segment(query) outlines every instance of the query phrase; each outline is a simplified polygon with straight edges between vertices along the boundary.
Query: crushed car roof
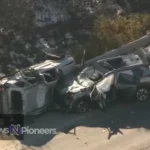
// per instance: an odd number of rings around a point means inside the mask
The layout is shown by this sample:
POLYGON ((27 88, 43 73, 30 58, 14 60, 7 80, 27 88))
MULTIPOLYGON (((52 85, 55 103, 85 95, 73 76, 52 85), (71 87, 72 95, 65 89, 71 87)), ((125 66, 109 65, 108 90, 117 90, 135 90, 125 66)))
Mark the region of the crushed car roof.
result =
POLYGON ((114 57, 110 58, 97 61, 97 63, 100 63, 98 64, 106 62, 107 63, 113 68, 116 69, 121 68, 127 66, 138 65, 143 64, 143 62, 138 55, 132 54, 128 55, 121 55, 123 56, 114 57))

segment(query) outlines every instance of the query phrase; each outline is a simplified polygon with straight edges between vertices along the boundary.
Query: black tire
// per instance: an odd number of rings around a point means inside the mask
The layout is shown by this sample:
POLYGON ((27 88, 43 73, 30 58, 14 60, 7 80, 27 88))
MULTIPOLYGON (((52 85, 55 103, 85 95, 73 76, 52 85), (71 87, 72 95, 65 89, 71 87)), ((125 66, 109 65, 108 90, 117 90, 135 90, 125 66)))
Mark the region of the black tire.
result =
POLYGON ((137 100, 141 102, 146 101, 149 99, 150 95, 148 88, 143 87, 139 87, 137 90, 135 95, 136 99, 137 100))
POLYGON ((88 111, 89 109, 89 102, 84 100, 79 100, 74 104, 73 108, 73 112, 74 111, 78 113, 84 113, 88 111))

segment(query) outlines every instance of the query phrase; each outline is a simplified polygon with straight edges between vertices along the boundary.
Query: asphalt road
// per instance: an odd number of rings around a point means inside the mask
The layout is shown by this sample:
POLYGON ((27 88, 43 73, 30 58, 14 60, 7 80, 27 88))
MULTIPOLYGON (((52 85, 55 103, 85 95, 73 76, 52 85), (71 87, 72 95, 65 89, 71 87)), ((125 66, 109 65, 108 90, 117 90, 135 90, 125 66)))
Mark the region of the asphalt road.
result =
MULTIPOLYGON (((109 113, 105 114, 99 110, 95 110, 84 114, 69 114, 53 113, 49 113, 42 115, 37 118, 35 118, 33 123, 29 125, 32 128, 56 128, 59 133, 56 135, 25 135, 24 141, 8 141, 12 143, 8 145, 6 149, 6 146, 0 147, 1 150, 5 149, 5 150, 56 150, 101 150, 150 150, 150 102, 139 103, 137 102, 130 102, 126 103, 122 102, 118 104, 111 104, 108 107, 108 112, 109 113), (75 130, 76 135, 73 134, 75 130)), ((0 141, 0 146, 4 145, 4 141, 0 141)))

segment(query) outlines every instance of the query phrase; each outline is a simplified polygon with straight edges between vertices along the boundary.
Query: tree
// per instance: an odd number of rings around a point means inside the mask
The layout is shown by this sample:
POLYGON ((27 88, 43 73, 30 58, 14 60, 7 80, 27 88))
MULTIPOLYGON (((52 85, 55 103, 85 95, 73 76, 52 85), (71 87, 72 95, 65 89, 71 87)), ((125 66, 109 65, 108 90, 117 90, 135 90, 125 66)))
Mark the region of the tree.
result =
POLYGON ((33 0, 1 0, 0 3, 1 8, 0 11, 0 28, 4 28, 6 30, 12 30, 12 29, 18 32, 20 32, 20 31, 25 33, 25 32, 29 31, 33 24, 33 20, 34 16, 33 11, 32 13, 34 6, 35 8, 35 1, 33 0))
POLYGON ((94 26, 94 31, 101 42, 102 40, 105 49, 110 49, 118 47, 129 42, 137 39, 144 35, 146 32, 146 31, 150 29, 150 14, 130 14, 132 15, 124 16, 119 16, 112 18, 107 18, 103 16, 101 16, 95 21, 94 26))

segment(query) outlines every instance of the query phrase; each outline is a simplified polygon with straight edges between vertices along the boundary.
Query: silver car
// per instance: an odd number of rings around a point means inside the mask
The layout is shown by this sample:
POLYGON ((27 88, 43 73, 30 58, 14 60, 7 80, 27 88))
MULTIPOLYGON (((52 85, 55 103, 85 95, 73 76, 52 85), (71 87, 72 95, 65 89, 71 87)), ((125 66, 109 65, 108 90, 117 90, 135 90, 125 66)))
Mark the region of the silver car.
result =
POLYGON ((85 68, 77 77, 76 80, 72 80, 72 81, 71 85, 62 88, 59 93, 60 95, 60 99, 59 97, 61 103, 64 102, 66 107, 70 109, 70 110, 74 110, 78 112, 86 112, 93 102, 97 104, 102 110, 105 106, 106 108, 106 103, 115 100, 123 100, 123 99, 127 100, 136 99, 140 101, 143 101, 148 100, 150 91, 150 70, 148 66, 145 66, 139 56, 137 55, 131 54, 133 55, 127 55, 101 60, 96 62, 93 66, 85 68))

